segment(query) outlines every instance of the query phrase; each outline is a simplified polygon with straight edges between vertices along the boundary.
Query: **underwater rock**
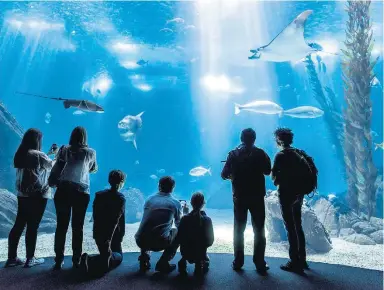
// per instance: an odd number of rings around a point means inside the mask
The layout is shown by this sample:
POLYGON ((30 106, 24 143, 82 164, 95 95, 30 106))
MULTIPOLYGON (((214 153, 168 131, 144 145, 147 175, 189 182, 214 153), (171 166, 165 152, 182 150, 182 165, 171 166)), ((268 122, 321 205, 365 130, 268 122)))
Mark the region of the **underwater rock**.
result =
POLYGON ((319 199, 312 207, 317 216, 319 220, 329 232, 337 231, 339 229, 339 225, 337 215, 337 210, 330 201, 324 198, 323 199, 319 199))
POLYGON ((351 242, 356 244, 365 245, 374 245, 376 244, 374 240, 367 236, 362 234, 354 234, 347 236, 341 238, 345 240, 346 241, 351 242))
POLYGON ((15 184, 15 170, 13 167, 13 158, 16 151, 21 141, 24 132, 16 120, 7 110, 4 105, 0 101, 0 134, 1 138, 5 138, 7 142, 1 142, 0 157, 0 188, 4 188, 8 190, 14 190, 15 184))
MULTIPOLYGON (((14 224, 16 218, 17 210, 17 196, 5 189, 0 189, 0 238, 7 238, 10 231, 14 224)), ((56 226, 56 217, 54 213, 46 209, 42 221, 41 221, 38 233, 51 233, 55 232, 56 226)))
POLYGON ((377 229, 377 228, 373 226, 368 222, 364 221, 359 222, 355 223, 352 227, 357 233, 361 234, 368 235, 378 230, 377 229))
POLYGON ((373 225, 377 228, 382 230, 383 228, 383 219, 378 218, 374 217, 371 217, 370 222, 373 225))
MULTIPOLYGON (((332 242, 326 229, 317 217, 315 212, 305 204, 303 204, 302 211, 302 224, 305 235, 307 246, 318 253, 329 252, 332 248, 332 242)), ((276 192, 271 192, 265 200, 266 210, 266 216, 268 236, 271 241, 278 242, 286 239, 286 234, 284 229, 278 197, 276 192)))
POLYGON ((354 230, 351 228, 342 228, 339 233, 339 236, 342 237, 348 236, 356 233, 355 230, 354 230))
POLYGON ((380 230, 370 234, 369 237, 373 239, 377 244, 383 244, 384 236, 384 231, 382 230, 380 230))
POLYGON ((143 194, 139 189, 133 188, 123 189, 122 192, 126 199, 125 218, 126 223, 133 223, 137 222, 141 220, 143 214, 143 210, 145 199, 143 194))

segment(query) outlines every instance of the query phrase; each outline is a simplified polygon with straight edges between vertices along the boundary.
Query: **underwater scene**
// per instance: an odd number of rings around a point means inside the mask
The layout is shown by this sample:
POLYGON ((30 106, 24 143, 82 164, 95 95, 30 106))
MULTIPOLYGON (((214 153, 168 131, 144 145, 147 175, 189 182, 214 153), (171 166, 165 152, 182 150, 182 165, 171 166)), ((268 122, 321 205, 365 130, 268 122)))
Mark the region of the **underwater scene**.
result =
MULTIPOLYGON (((84 228, 84 251, 95 253, 97 248, 92 237, 92 201, 96 192, 108 188, 108 172, 118 168, 127 174, 127 180, 122 191, 126 197, 126 235, 123 242, 123 251, 139 251, 134 238, 142 216, 145 199, 157 191, 159 178, 170 174, 176 181, 174 196, 181 200, 188 200, 195 191, 202 191, 206 199, 206 212, 213 220, 215 241, 209 252, 233 253, 233 205, 231 183, 223 180, 220 175, 229 152, 240 144, 240 133, 245 127, 256 130, 256 145, 264 150, 272 160, 278 151, 273 133, 279 127, 289 127, 294 133, 293 146, 304 150, 313 158, 318 170, 318 189, 314 197, 307 197, 302 210, 302 217, 307 246, 308 260, 382 270, 383 263, 383 2, 372 1, 364 16, 346 1, 279 1, 197 0, 193 1, 107 1, 45 2, 7 1, 0 4, 0 261, 7 260, 7 237, 16 217, 17 205, 13 157, 27 128, 38 128, 43 134, 42 151, 47 152, 53 143, 59 146, 68 144, 71 132, 78 125, 87 129, 89 146, 97 152, 98 171, 90 176, 90 201, 84 228)), ((288 244, 273 181, 266 176, 266 257, 288 257, 288 244)), ((53 243, 56 224, 55 207, 50 200, 39 228, 36 255, 43 257, 54 256, 53 243)), ((246 254, 253 252, 253 234, 249 219, 245 235, 246 254)), ((71 254, 70 233, 66 245, 66 256, 71 254)), ((25 252, 24 244, 18 251, 25 252)))

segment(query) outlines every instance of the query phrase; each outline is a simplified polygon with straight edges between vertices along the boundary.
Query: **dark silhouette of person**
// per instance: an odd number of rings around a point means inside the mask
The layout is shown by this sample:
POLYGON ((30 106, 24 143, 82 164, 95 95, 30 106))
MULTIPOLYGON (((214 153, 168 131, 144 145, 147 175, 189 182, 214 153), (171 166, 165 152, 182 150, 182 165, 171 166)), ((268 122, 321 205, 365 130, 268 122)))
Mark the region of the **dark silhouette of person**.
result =
POLYGON ((255 146, 256 134, 253 129, 249 128, 242 131, 241 136, 241 140, 242 144, 235 149, 229 152, 226 162, 221 174, 223 179, 231 179, 232 185, 234 208, 234 260, 232 264, 233 269, 237 271, 241 269, 244 263, 244 233, 247 222, 247 213, 250 212, 254 234, 254 246, 253 261, 259 273, 265 275, 269 268, 264 259, 265 253, 266 242, 264 224, 265 226, 265 209, 264 198, 266 194, 265 181, 265 175, 269 175, 271 171, 271 162, 269 156, 261 149, 255 146))
POLYGON ((87 133, 84 127, 76 127, 72 132, 70 137, 69 144, 61 147, 57 155, 57 160, 52 171, 54 172, 56 167, 60 162, 65 164, 59 178, 54 200, 57 218, 57 226, 55 234, 54 249, 56 255, 54 269, 59 270, 63 266, 66 235, 70 220, 72 227, 72 246, 73 254, 72 259, 73 267, 78 268, 82 252, 83 232, 84 221, 86 212, 90 199, 90 181, 89 174, 97 171, 96 151, 88 147, 87 142, 87 133))
POLYGON ((298 157, 291 146, 293 142, 293 132, 287 128, 279 128, 274 132, 276 144, 281 150, 275 157, 275 158, 272 170, 272 179, 277 187, 278 185, 278 192, 282 215, 287 233, 289 244, 289 255, 290 259, 285 265, 281 265, 280 268, 286 271, 302 272, 304 268, 308 268, 306 261, 305 236, 302 228, 301 211, 304 195, 299 194, 297 185, 298 179, 296 174, 298 171, 299 162, 298 157))
MULTIPOLYGON (((48 178, 49 172, 53 166, 53 162, 46 154, 41 151, 42 143, 42 134, 39 130, 31 128, 27 130, 22 139, 21 143, 16 152, 14 158, 14 166, 16 169, 16 184, 18 205, 15 223, 9 234, 8 243, 8 258, 4 267, 18 266, 23 264, 27 268, 44 263, 44 258, 35 258, 35 252, 38 229, 46 207, 47 199, 51 197, 50 189, 48 183, 48 178), (17 250, 20 238, 26 226, 26 233, 25 239, 26 247, 26 260, 17 257, 17 250)), ((57 152, 50 150, 51 154, 57 152)))
POLYGON ((155 270, 164 273, 171 273, 177 266, 169 263, 173 258, 179 246, 176 238, 181 216, 181 203, 171 195, 175 186, 175 181, 171 176, 161 177, 159 184, 159 192, 151 196, 145 201, 143 218, 135 236, 136 242, 141 251, 141 255, 139 256, 140 270, 143 271, 150 269, 150 251, 164 251, 156 266, 155 270), (172 228, 173 222, 177 228, 172 228))
POLYGON ((87 273, 97 276, 102 275, 120 265, 123 259, 122 246, 121 246, 125 233, 125 206, 126 200, 123 194, 118 191, 123 188, 126 177, 122 171, 118 170, 114 170, 109 173, 109 179, 110 189, 97 192, 93 204, 93 236, 99 251, 99 255, 90 256, 85 252, 81 257, 81 267, 87 273))
POLYGON ((188 214, 183 216, 180 222, 177 239, 180 244, 180 252, 182 257, 178 264, 179 272, 182 274, 187 274, 187 262, 195 265, 195 274, 199 275, 207 272, 209 268, 209 259, 207 255, 207 248, 213 245, 214 239, 214 235, 212 221, 203 210, 202 210, 205 204, 205 199, 203 193, 197 192, 192 195, 190 202, 193 210, 188 214))

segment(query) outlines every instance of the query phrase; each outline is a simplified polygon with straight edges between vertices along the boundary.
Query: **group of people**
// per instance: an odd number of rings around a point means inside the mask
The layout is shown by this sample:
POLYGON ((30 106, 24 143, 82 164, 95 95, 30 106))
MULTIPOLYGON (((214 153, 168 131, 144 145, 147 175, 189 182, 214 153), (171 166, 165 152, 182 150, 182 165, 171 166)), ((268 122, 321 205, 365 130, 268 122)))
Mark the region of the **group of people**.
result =
MULTIPOLYGON (((54 144, 46 155, 42 150, 42 133, 36 129, 30 129, 25 133, 14 158, 18 204, 17 217, 8 239, 8 258, 4 267, 23 265, 27 268, 44 263, 44 259, 35 257, 37 232, 47 204, 47 199, 51 198, 51 187, 57 188, 54 197, 57 220, 54 245, 55 255, 54 269, 59 270, 63 267, 66 236, 70 220, 72 229, 72 263, 74 268, 79 268, 92 275, 102 275, 121 264, 123 258, 122 243, 125 233, 125 197, 120 191, 124 185, 126 177, 122 171, 114 170, 109 173, 109 189, 97 192, 93 204, 93 237, 99 251, 99 255, 90 255, 82 252, 84 219, 90 199, 90 174, 98 170, 95 151, 87 145, 87 131, 82 127, 76 127, 72 132, 69 144, 59 148, 54 144), (26 260, 17 256, 17 250, 20 238, 26 226, 26 260), (55 155, 52 159, 47 155, 55 155)), ((241 134, 241 145, 229 153, 221 177, 232 181, 234 209, 234 260, 232 266, 235 271, 240 270, 244 263, 244 232, 247 222, 247 214, 250 210, 254 235, 254 250, 253 261, 259 274, 265 274, 269 268, 264 258, 266 244, 264 224, 265 220, 265 211, 264 198, 266 194, 265 176, 271 174, 274 182, 278 189, 283 219, 288 233, 290 261, 280 267, 285 271, 301 272, 308 267, 306 262, 305 239, 301 224, 301 208, 304 196, 297 185, 298 177, 294 168, 299 164, 297 149, 291 147, 294 135, 290 129, 280 128, 275 131, 275 139, 281 150, 276 156, 272 168, 270 158, 263 150, 255 146, 256 134, 253 129, 244 129, 241 134)), ((135 237, 136 243, 140 250, 139 263, 141 272, 151 269, 150 258, 150 251, 164 251, 154 270, 169 273, 176 269, 176 265, 170 263, 180 246, 181 260, 177 263, 180 274, 187 274, 187 263, 195 264, 195 274, 202 274, 208 272, 210 261, 206 250, 215 242, 212 221, 203 210, 205 203, 204 195, 199 192, 194 193, 190 200, 192 211, 172 196, 176 181, 170 175, 159 179, 158 192, 145 200, 143 217, 135 237)))

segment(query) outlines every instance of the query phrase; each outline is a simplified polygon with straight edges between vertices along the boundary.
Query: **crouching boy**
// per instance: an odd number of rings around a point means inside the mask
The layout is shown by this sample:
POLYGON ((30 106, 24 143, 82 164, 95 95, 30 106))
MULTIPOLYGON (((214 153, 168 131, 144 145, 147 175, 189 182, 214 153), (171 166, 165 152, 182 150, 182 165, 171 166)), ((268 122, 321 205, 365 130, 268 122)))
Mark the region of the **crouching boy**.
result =
POLYGON ((177 238, 180 244, 180 251, 182 258, 178 263, 179 272, 182 274, 187 274, 187 262, 195 265, 195 274, 197 275, 202 274, 207 272, 209 268, 209 259, 207 255, 207 248, 213 244, 214 240, 214 233, 211 219, 206 214, 203 210, 202 210, 205 204, 204 194, 197 192, 192 195, 191 199, 192 211, 188 214, 182 217, 180 222, 178 236, 177 238))
POLYGON ((81 258, 81 268, 89 274, 98 276, 102 275, 121 264, 123 256, 121 243, 125 234, 125 198, 123 194, 118 191, 124 186, 125 180, 125 174, 119 170, 112 170, 109 175, 109 183, 111 188, 96 193, 93 205, 93 236, 99 251, 99 255, 90 256, 85 252, 81 258))

